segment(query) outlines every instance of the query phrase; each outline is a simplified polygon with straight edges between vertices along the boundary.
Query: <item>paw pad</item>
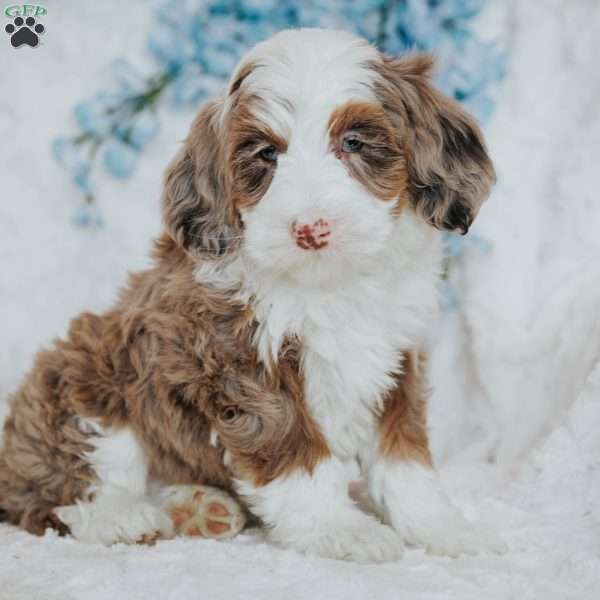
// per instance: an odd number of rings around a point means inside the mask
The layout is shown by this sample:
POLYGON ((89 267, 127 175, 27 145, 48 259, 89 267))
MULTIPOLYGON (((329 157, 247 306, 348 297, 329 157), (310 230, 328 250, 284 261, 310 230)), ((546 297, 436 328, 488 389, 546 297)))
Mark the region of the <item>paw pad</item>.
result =
POLYGON ((45 29, 44 25, 37 23, 34 18, 30 16, 25 20, 21 17, 17 17, 10 23, 5 26, 5 30, 7 34, 11 35, 10 41, 12 46, 16 48, 24 45, 28 45, 31 47, 36 47, 39 42, 39 35, 44 33, 45 29))
POLYGON ((208 513, 219 516, 229 516, 229 513, 225 506, 221 504, 214 502, 208 506, 208 513))
POLYGON ((216 535, 214 536, 219 536, 228 532, 230 528, 230 524, 226 522, 222 522, 207 520, 206 523, 206 528, 212 533, 216 535))
POLYGON ((172 486, 166 493, 165 509, 170 517, 176 532, 186 536, 222 539, 232 537, 241 531, 245 524, 245 516, 239 504, 227 493, 218 489, 205 486, 172 486))

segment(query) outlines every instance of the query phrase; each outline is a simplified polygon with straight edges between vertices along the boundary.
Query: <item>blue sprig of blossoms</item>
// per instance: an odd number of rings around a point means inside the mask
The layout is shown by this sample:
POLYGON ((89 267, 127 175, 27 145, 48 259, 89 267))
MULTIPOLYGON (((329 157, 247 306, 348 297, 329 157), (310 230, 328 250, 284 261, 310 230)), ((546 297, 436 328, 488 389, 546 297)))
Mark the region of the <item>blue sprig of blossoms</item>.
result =
MULTIPOLYGON (((434 51, 438 60, 436 83, 447 94, 458 100, 481 121, 485 121, 493 110, 492 87, 504 76, 506 56, 497 44, 483 41, 472 32, 472 22, 488 0, 161 0, 156 6, 156 26, 149 34, 147 47, 157 64, 156 71, 151 77, 138 72, 123 58, 112 64, 113 83, 108 90, 103 90, 75 106, 74 113, 79 130, 75 135, 54 140, 52 148, 55 157, 66 170, 85 198, 74 219, 80 226, 99 226, 103 222, 95 201, 94 182, 102 165, 105 172, 118 179, 127 178, 133 173, 145 149, 157 135, 160 125, 160 109, 165 105, 175 109, 198 105, 218 91, 244 52, 258 42, 284 28, 317 26, 350 30, 370 40, 387 53, 397 55, 410 50, 434 51)), ((451 259, 462 252, 464 240, 457 236, 449 236, 447 243, 451 259)), ((477 249, 487 251, 486 242, 470 236, 477 249)))

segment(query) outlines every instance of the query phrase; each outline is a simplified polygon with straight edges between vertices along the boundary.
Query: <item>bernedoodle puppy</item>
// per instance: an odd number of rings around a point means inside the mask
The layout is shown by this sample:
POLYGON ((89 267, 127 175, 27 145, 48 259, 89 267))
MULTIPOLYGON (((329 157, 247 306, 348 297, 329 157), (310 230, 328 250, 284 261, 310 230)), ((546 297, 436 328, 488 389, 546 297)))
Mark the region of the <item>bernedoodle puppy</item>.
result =
POLYGON ((0 454, 0 510, 3 518, 39 535, 49 526, 88 542, 136 542, 182 534, 219 538, 233 536, 253 516, 274 543, 308 553, 367 562, 396 559, 405 543, 452 555, 496 547, 496 537, 464 519, 439 488, 428 447, 423 342, 436 311, 436 288, 441 258, 440 229, 466 233, 494 181, 494 171, 477 124, 456 103, 440 94, 431 83, 432 58, 420 54, 390 59, 362 40, 343 32, 312 29, 282 32, 247 53, 223 94, 202 108, 182 149, 167 172, 163 198, 164 231, 155 243, 153 268, 133 275, 115 307, 102 315, 84 313, 72 321, 67 338, 40 352, 33 368, 11 399, 0 454), (360 471, 378 518, 361 511, 348 495, 348 483, 360 471))

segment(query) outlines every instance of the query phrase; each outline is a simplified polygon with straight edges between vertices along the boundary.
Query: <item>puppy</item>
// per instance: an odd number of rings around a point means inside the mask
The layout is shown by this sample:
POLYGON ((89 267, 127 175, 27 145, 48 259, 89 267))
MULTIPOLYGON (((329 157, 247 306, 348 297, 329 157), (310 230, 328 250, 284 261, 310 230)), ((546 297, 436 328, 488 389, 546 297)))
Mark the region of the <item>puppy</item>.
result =
POLYGON ((466 233, 494 181, 494 171, 478 126, 456 103, 440 94, 431 84, 432 58, 420 54, 392 59, 349 33, 310 29, 282 32, 251 50, 236 69, 223 95, 203 106, 183 147, 167 172, 163 198, 164 231, 154 245, 154 267, 132 276, 115 307, 102 315, 86 313, 72 321, 67 338, 38 354, 35 365, 11 400, 0 456, 0 508, 5 519, 39 535, 49 526, 88 542, 148 541, 178 533, 225 538, 240 531, 247 515, 258 518, 275 544, 322 556, 368 562, 396 559, 406 543, 449 555, 480 550, 495 543, 469 524, 443 495, 436 481, 427 439, 423 338, 436 313, 436 287, 441 261, 440 229, 466 233), (358 466, 379 519, 362 512, 348 496, 348 485, 358 466))

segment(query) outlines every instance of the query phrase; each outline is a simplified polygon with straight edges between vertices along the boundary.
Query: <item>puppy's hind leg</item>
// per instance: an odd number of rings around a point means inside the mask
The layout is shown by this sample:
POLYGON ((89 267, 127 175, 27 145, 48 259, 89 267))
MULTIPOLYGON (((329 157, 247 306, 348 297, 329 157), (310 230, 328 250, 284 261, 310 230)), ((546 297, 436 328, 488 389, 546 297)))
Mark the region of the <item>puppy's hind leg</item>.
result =
POLYGON ((81 455, 87 449, 86 436, 79 428, 77 420, 74 416, 59 412, 53 415, 33 396, 27 396, 21 391, 13 404, 13 410, 5 422, 0 457, 0 521, 7 521, 35 535, 43 535, 47 528, 56 529, 61 536, 69 532, 68 527, 52 512, 56 506, 69 503, 83 496, 94 478, 93 473, 81 455))
POLYGON ((119 542, 128 543, 151 542, 159 538, 169 538, 174 536, 173 524, 162 507, 147 495, 148 466, 144 451, 132 431, 127 428, 104 431, 91 420, 82 423, 95 433, 87 442, 95 448, 85 456, 96 475, 96 481, 87 492, 89 500, 79 501, 72 505, 57 507, 54 512, 61 522, 68 526, 73 536, 81 541, 108 545, 119 542))
POLYGON ((36 488, 31 486, 30 482, 8 467, 2 456, 0 456, 0 522, 5 521, 22 527, 32 534, 43 535, 47 528, 58 530, 59 535, 65 535, 69 532, 68 527, 57 518, 52 512, 55 504, 42 496, 36 488))
POLYGON ((88 492, 89 501, 79 501, 74 505, 58 507, 54 512, 59 519, 68 526, 73 536, 81 541, 108 545, 119 542, 126 543, 151 543, 161 538, 171 538, 177 534, 199 537, 221 539, 233 537, 245 526, 245 514, 239 504, 226 492, 213 487, 198 485, 149 486, 147 460, 144 451, 131 430, 126 429, 104 431, 92 421, 82 421, 93 433, 88 442, 95 449, 85 455, 98 478, 88 492))

